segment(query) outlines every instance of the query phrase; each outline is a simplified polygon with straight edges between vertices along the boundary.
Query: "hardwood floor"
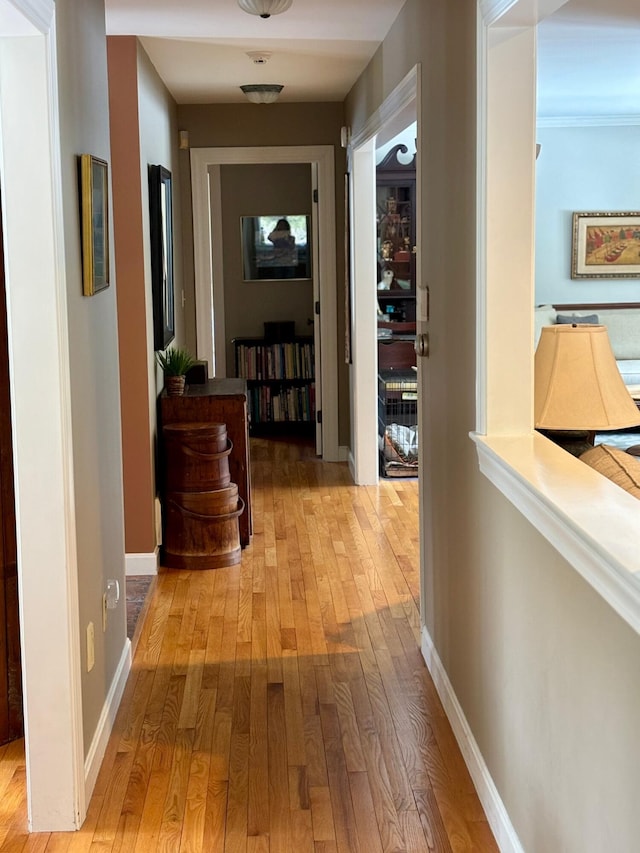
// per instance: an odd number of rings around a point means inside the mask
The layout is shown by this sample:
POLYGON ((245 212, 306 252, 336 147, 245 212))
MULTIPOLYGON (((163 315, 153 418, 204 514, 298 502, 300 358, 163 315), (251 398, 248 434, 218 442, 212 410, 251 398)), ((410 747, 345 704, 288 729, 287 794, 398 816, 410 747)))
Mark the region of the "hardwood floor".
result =
POLYGON ((346 465, 320 463, 306 446, 253 440, 254 536, 238 567, 197 572, 163 570, 152 590, 131 673, 84 827, 78 833, 26 834, 24 816, 24 765, 19 744, 7 747, 0 768, 0 851, 71 851, 271 853, 379 853, 383 851, 497 851, 497 847, 419 651, 417 481, 392 479, 372 488, 352 487, 346 465))

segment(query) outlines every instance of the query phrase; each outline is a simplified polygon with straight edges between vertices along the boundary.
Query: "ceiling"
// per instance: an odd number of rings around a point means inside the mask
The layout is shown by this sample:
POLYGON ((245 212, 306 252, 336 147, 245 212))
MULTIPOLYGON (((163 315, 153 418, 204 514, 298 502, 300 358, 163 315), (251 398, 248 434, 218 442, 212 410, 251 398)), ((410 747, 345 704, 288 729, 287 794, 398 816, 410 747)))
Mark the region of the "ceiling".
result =
MULTIPOLYGON (((342 101, 389 30, 406 0, 294 0, 290 10, 265 20, 243 12, 233 0, 106 0, 107 33, 138 36, 155 67, 177 103, 244 102, 239 86, 248 83, 284 83, 280 102, 342 101), (272 52, 267 64, 255 65, 248 51, 272 52)), ((551 121, 566 118, 640 116, 640 0, 571 0, 539 26, 538 118, 551 121)))
POLYGON ((342 101, 366 66, 396 18, 406 0, 303 0, 295 0, 288 11, 265 19, 245 13, 231 0, 106 0, 106 24, 109 35, 137 35, 168 89, 178 103, 242 102, 246 99, 238 87, 243 84, 262 83, 285 84, 279 100, 283 102, 342 101), (256 65, 248 55, 248 51, 271 52, 272 56, 265 65, 256 65))

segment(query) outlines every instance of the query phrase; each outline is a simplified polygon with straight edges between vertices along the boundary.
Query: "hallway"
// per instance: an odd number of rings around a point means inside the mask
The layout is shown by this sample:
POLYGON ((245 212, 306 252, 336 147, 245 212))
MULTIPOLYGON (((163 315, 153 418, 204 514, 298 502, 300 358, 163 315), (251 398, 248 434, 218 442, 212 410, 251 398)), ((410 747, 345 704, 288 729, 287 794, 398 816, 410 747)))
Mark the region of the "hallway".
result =
POLYGON ((252 439, 254 535, 239 567, 201 572, 162 571, 154 585, 121 708, 82 831, 26 836, 24 822, 15 818, 21 771, 0 774, 0 851, 121 851, 127 853, 219 851, 245 853, 377 853, 381 851, 496 851, 496 846, 419 650, 417 480, 384 481, 377 487, 353 487, 346 465, 321 463, 306 445, 252 439))

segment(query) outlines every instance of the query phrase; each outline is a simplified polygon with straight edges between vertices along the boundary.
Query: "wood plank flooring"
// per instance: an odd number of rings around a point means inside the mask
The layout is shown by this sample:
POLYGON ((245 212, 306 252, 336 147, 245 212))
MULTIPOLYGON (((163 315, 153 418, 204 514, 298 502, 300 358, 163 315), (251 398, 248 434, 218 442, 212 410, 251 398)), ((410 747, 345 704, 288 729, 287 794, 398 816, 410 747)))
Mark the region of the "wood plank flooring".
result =
POLYGON ((378 487, 353 487, 345 464, 322 464, 305 445, 252 439, 254 534, 240 566, 208 571, 161 571, 152 590, 125 693, 84 826, 78 833, 25 834, 24 760, 20 742, 5 747, 0 762, 0 851, 43 851, 47 853, 130 853, 219 851, 223 853, 439 853, 498 850, 419 650, 417 484, 414 480, 383 481, 378 487))

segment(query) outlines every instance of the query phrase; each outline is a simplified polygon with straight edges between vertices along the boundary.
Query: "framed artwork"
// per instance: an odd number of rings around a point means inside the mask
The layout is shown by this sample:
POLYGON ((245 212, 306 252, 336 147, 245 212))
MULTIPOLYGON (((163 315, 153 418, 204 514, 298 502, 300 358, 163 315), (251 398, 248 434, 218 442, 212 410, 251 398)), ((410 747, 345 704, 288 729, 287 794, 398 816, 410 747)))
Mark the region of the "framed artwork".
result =
POLYGON ((154 351, 164 350, 175 337, 175 321, 173 265, 172 206, 172 182, 171 173, 161 165, 149 165, 150 240, 153 311, 154 341, 154 351))
POLYGON ((79 158, 80 209, 81 219, 83 295, 91 296, 109 287, 109 220, 108 197, 108 163, 89 154, 82 154, 79 158))
POLYGON ((311 228, 310 217, 305 214, 271 214, 273 215, 241 216, 241 240, 244 281, 307 280, 311 278, 311 253, 310 234, 311 228))
POLYGON ((640 212, 574 212, 573 218, 572 261, 571 277, 575 279, 622 278, 640 278, 640 212))

